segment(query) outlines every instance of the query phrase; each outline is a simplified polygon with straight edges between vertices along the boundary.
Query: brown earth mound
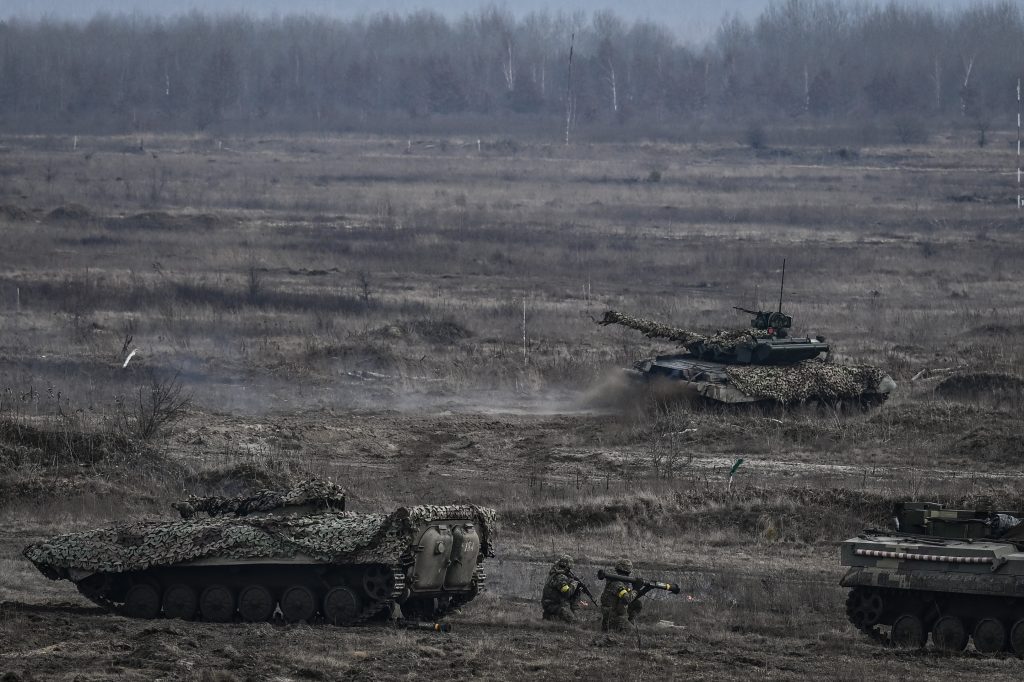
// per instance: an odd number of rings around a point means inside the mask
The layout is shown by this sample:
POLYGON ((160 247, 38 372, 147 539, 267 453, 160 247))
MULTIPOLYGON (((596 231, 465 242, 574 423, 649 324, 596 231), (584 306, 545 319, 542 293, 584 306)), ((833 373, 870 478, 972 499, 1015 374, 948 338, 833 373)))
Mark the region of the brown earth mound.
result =
POLYGON ((122 459, 132 448, 126 437, 110 433, 90 433, 71 428, 67 429, 44 427, 7 420, 0 420, 0 469, 13 469, 29 465, 52 466, 62 464, 93 464, 113 459, 122 459))
POLYGON ((112 229, 147 230, 205 230, 214 229, 228 224, 231 220, 209 214, 187 215, 173 215, 166 212, 154 211, 139 213, 134 215, 111 219, 107 221, 107 226, 112 229))
POLYGON ((46 220, 53 222, 68 222, 90 220, 94 215, 84 206, 77 204, 69 204, 56 208, 46 215, 46 220))
POLYGON ((1010 374, 991 372, 978 372, 950 376, 941 381, 936 387, 936 393, 946 398, 976 397, 982 394, 994 394, 1019 395, 1024 392, 1024 379, 1010 374))
POLYGON ((1007 417, 1006 419, 979 424, 957 438, 950 449, 957 454, 976 460, 1018 464, 1024 461, 1024 429, 1017 420, 1007 417))

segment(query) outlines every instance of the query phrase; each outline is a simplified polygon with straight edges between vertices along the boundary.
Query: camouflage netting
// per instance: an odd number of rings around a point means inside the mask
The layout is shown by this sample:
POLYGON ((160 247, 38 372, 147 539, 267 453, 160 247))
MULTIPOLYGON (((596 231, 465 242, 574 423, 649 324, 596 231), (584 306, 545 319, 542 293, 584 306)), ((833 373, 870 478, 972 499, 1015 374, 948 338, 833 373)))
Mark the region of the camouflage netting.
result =
POLYGON ((866 365, 836 365, 817 360, 807 360, 793 365, 779 366, 734 365, 725 368, 733 386, 744 394, 760 399, 766 399, 786 403, 792 403, 812 399, 824 400, 854 398, 877 391, 880 383, 886 375, 880 368, 866 365))
POLYGON ((184 519, 192 518, 196 513, 205 512, 211 516, 230 514, 243 515, 250 513, 264 512, 291 507, 311 507, 315 509, 331 509, 341 511, 345 510, 345 491, 335 483, 319 479, 308 479, 287 490, 262 489, 250 495, 233 497, 222 497, 218 496, 200 497, 193 496, 172 505, 184 519))
POLYGON ((720 330, 709 336, 704 335, 684 329, 673 327, 643 318, 634 317, 609 309, 597 323, 605 326, 616 324, 639 331, 649 338, 663 339, 675 342, 685 347, 692 352, 697 353, 701 347, 717 350, 724 353, 732 353, 738 345, 772 336, 765 330, 752 329, 729 330, 720 330))
POLYGON ((493 555, 495 514, 493 510, 472 505, 421 505, 397 510, 390 514, 369 514, 330 511, 298 516, 261 515, 194 518, 180 521, 121 524, 108 528, 58 536, 25 548, 24 555, 49 577, 60 577, 65 569, 110 572, 127 572, 207 558, 234 559, 289 559, 301 555, 325 563, 395 563, 411 545, 415 530, 428 521, 438 519, 468 519, 478 524, 482 551, 489 556, 493 555))

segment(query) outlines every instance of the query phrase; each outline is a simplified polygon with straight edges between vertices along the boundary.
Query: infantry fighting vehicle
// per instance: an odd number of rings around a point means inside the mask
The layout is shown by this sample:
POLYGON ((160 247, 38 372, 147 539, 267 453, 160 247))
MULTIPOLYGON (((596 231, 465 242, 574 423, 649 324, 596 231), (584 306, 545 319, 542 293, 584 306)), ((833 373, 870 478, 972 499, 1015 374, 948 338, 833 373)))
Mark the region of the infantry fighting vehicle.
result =
POLYGON ((598 323, 602 325, 618 324, 639 331, 650 338, 669 340, 684 347, 685 353, 661 355, 639 361, 627 373, 631 379, 650 386, 658 397, 704 399, 720 403, 754 403, 759 402, 787 404, 815 402, 833 405, 850 403, 866 407, 883 402, 895 387, 895 382, 880 369, 867 365, 842 365, 829 362, 830 346, 822 337, 791 338, 792 317, 782 312, 782 295, 780 290, 779 309, 775 311, 736 310, 753 315, 749 328, 717 331, 706 335, 609 310, 598 323))
POLYGON ((24 553, 47 578, 71 580, 85 597, 110 610, 130 617, 197 619, 214 622, 271 620, 277 616, 288 622, 320 620, 346 626, 386 614, 407 618, 434 618, 472 599, 484 587, 484 557, 493 556, 494 511, 473 505, 415 506, 384 514, 346 512, 344 491, 333 483, 311 480, 284 491, 263 490, 251 496, 190 498, 175 505, 181 520, 126 523, 98 530, 62 535, 27 547, 24 553))
POLYGON ((922 648, 930 635, 936 649, 961 652, 972 639, 975 650, 986 653, 1010 650, 1024 657, 1024 523, 1024 515, 1014 512, 947 509, 937 503, 903 503, 896 505, 893 530, 869 529, 841 544, 841 563, 848 568, 840 585, 851 588, 847 601, 847 616, 854 625, 876 639, 904 647, 922 648))

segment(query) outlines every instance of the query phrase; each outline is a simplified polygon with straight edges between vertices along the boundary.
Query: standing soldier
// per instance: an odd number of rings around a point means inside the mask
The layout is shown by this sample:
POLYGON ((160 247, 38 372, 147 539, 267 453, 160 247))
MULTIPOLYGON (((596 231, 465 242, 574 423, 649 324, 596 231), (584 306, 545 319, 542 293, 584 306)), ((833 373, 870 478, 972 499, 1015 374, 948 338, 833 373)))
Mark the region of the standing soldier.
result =
POLYGON ((577 582, 571 573, 574 563, 572 557, 564 554, 554 563, 549 572, 549 576, 543 588, 542 597, 543 618, 547 620, 560 620, 567 623, 573 623, 575 619, 576 598, 578 589, 577 582))
MULTIPOLYGON (((602 631, 619 631, 626 630, 640 611, 642 607, 638 594, 631 584, 613 580, 608 580, 601 595, 602 619, 602 631)), ((632 570, 632 562, 625 558, 617 561, 614 567, 614 573, 628 577, 632 570)))

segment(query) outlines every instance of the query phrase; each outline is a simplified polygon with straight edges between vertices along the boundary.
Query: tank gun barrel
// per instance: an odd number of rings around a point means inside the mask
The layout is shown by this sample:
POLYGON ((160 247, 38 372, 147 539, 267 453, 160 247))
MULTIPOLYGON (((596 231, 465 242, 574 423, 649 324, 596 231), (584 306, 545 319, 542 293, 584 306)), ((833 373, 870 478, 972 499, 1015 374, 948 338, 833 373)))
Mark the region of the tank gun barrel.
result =
POLYGON ((665 325, 652 320, 631 316, 614 310, 610 310, 605 312, 598 324, 605 326, 615 324, 639 331, 649 338, 659 338, 669 340, 687 346, 694 343, 706 341, 706 337, 688 330, 665 325))

